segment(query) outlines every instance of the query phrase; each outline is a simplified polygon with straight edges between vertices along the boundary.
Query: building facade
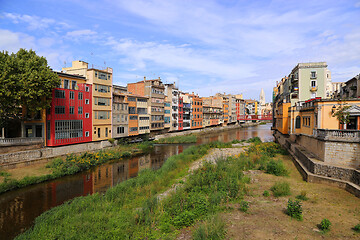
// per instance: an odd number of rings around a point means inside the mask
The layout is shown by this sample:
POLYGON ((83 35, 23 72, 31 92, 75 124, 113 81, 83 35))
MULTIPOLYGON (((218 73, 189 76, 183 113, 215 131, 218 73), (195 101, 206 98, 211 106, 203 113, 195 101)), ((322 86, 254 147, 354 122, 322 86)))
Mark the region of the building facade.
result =
POLYGON ((127 91, 126 87, 118 86, 117 85, 113 85, 113 104, 112 117, 113 115, 112 124, 112 137, 115 138, 127 137, 128 135, 128 104, 126 101, 127 91))

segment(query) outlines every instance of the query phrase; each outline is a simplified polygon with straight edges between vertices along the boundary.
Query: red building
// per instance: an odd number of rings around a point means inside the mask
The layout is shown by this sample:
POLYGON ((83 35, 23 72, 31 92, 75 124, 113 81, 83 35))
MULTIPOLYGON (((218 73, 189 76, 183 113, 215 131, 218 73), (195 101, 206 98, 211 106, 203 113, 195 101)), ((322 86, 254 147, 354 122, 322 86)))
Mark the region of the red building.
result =
POLYGON ((88 142, 92 142, 92 84, 86 84, 86 78, 78 75, 67 74, 59 72, 57 72, 61 80, 61 84, 59 88, 53 89, 51 107, 46 114, 46 146, 56 146, 88 142))
POLYGON ((178 130, 183 130, 183 98, 179 96, 178 112, 178 130))

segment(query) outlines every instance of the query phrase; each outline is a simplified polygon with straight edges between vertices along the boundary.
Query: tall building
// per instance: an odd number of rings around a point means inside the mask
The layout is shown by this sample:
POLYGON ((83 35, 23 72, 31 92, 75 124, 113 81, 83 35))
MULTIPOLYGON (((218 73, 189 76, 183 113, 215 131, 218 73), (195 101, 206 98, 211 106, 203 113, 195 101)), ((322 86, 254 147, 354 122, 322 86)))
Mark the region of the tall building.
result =
POLYGON ((146 80, 146 77, 144 77, 144 80, 136 83, 129 83, 127 86, 129 93, 147 97, 149 98, 148 106, 149 112, 151 116, 150 121, 150 130, 153 131, 164 130, 164 106, 165 96, 164 92, 165 88, 160 78, 151 80, 146 80))
POLYGON ((23 132, 25 137, 44 137, 46 146, 58 146, 79 143, 90 142, 92 139, 92 85, 86 83, 86 78, 78 75, 73 75, 60 72, 56 72, 61 80, 60 86, 52 90, 52 99, 51 106, 47 111, 43 110, 30 121, 25 121, 23 125, 23 132))
POLYGON ((200 97, 196 94, 192 93, 193 94, 187 94, 188 98, 189 96, 191 106, 190 115, 191 125, 191 129, 195 129, 202 128, 203 118, 203 109, 202 98, 200 97))
POLYGON ((183 130, 186 130, 191 128, 191 101, 189 97, 186 93, 182 93, 181 91, 180 95, 183 100, 183 130))
POLYGON ((127 88, 121 86, 113 85, 113 104, 112 117, 113 115, 112 124, 112 137, 114 138, 127 137, 128 135, 128 104, 126 101, 127 92, 127 88))
POLYGON ((112 137, 111 131, 112 127, 112 118, 111 114, 112 110, 112 76, 113 70, 109 67, 103 70, 99 69, 92 68, 88 68, 88 63, 81 61, 72 61, 72 67, 64 68, 62 70, 67 73, 71 74, 75 74, 86 77, 88 84, 92 84, 92 95, 93 99, 92 104, 92 112, 93 110, 92 119, 92 124, 93 128, 92 135, 92 141, 104 140, 108 139, 112 137))
POLYGON ((179 91, 177 87, 176 88, 175 83, 171 84, 165 84, 165 93, 167 96, 169 100, 170 104, 170 131, 175 131, 179 130, 179 91))

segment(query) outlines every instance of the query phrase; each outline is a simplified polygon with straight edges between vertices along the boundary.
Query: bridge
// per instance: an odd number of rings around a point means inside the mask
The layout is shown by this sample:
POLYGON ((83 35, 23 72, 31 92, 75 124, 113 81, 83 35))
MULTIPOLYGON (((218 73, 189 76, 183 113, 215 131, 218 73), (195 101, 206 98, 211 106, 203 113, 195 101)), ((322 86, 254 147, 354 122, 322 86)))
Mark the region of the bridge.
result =
POLYGON ((238 115, 237 118, 238 121, 268 121, 273 119, 273 118, 272 114, 267 114, 269 115, 238 115))

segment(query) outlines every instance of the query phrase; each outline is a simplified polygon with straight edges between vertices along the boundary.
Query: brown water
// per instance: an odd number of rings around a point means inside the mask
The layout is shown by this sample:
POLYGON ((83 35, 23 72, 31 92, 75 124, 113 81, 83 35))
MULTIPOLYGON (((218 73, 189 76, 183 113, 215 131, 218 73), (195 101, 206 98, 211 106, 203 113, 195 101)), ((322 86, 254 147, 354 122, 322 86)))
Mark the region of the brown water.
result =
MULTIPOLYGON (((176 145, 156 145, 151 153, 146 155, 132 158, 128 160, 114 163, 105 164, 88 171, 74 175, 20 189, 6 193, 0 195, 0 239, 12 239, 19 234, 32 226, 35 218, 44 212, 69 200, 79 196, 84 196, 98 192, 103 193, 109 188, 117 184, 130 178, 136 177, 139 171, 146 168, 159 169, 169 156, 179 154, 192 144, 178 144, 176 145)), ((273 141, 272 131, 270 130, 271 124, 245 128, 233 129, 220 132, 204 134, 198 138, 197 144, 207 143, 214 141, 231 141, 236 139, 241 140, 258 136, 264 141, 273 141)))

